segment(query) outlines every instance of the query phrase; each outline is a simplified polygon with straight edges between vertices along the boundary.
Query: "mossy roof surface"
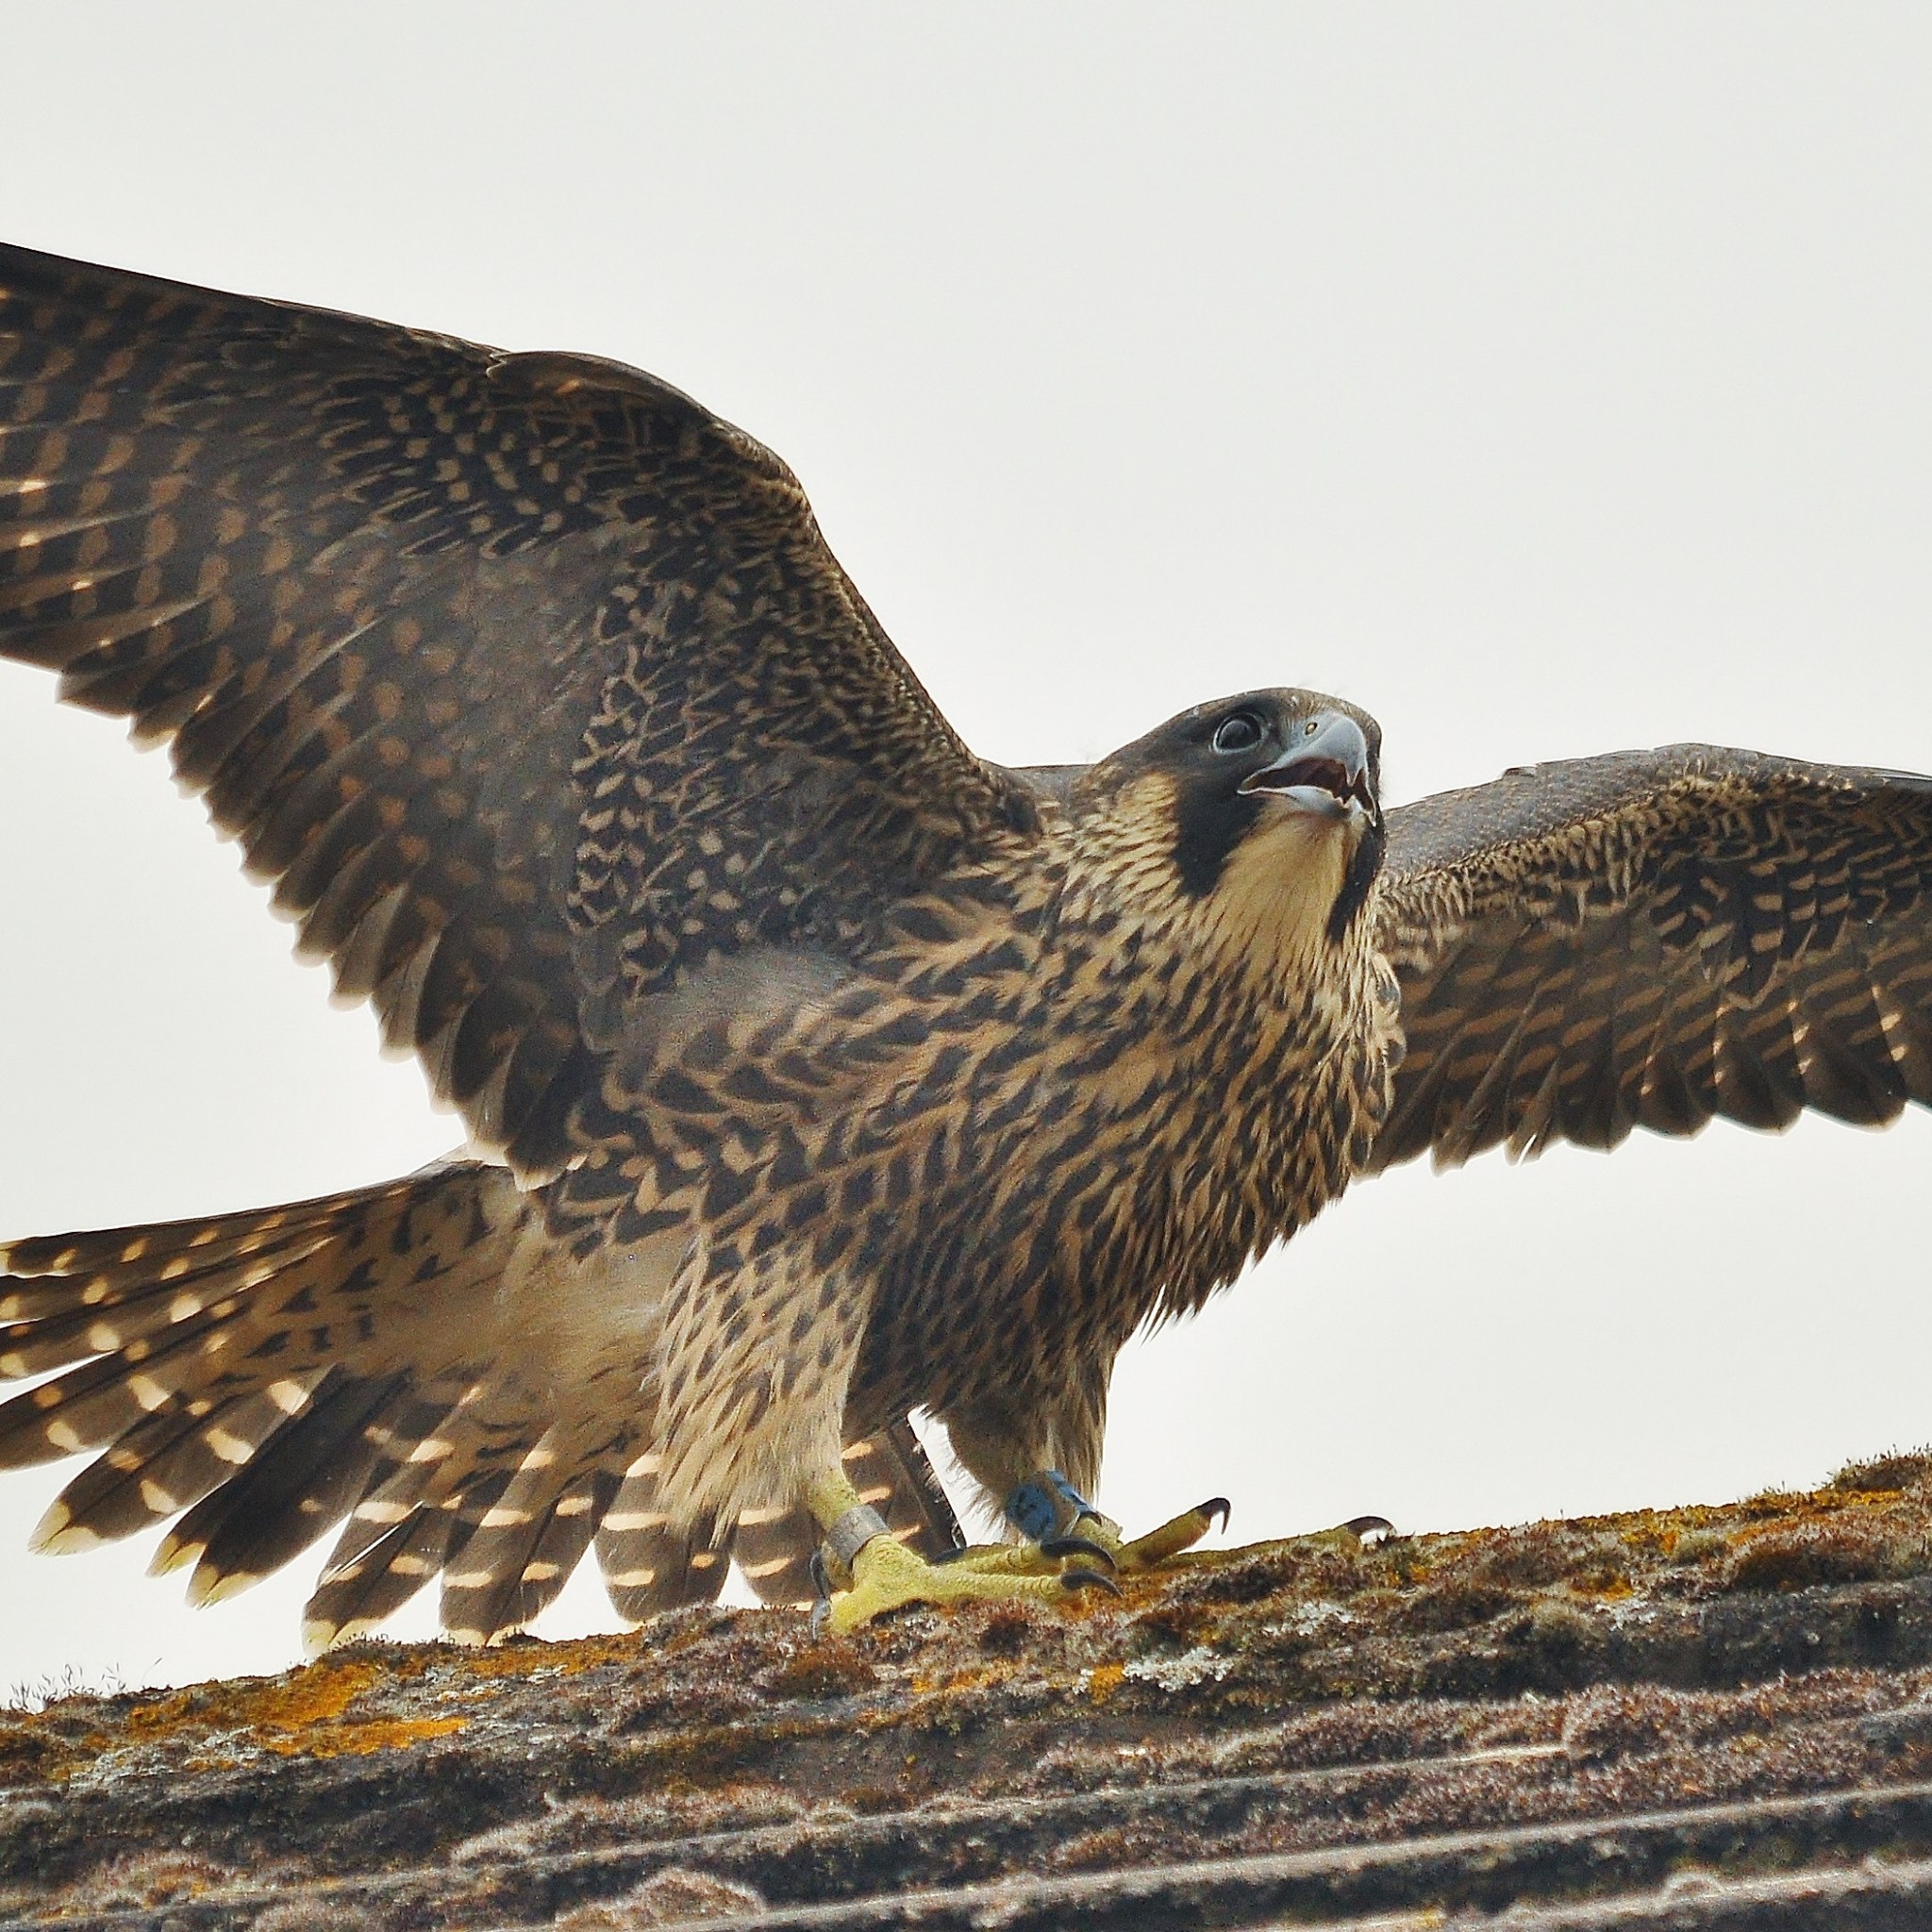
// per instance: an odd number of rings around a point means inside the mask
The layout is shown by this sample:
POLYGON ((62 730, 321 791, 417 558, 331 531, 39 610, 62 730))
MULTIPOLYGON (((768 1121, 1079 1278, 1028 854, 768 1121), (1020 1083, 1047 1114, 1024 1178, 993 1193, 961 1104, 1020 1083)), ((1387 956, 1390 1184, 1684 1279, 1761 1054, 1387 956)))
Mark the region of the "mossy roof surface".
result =
POLYGON ((1932 1924, 1932 1459, 1900 1457, 1850 1470, 1821 1491, 1357 1546, 1333 1536, 1207 1554, 1064 1611, 1009 1607, 908 1612, 851 1639, 815 1640, 794 1611, 688 1611, 626 1635, 490 1649, 363 1644, 282 1676, 57 1703, 0 1717, 0 1908, 12 1922, 208 1927, 624 1926, 1343 1924, 1417 1910, 1561 1926, 1799 1924, 1813 1897, 1835 1924, 1932 1924))

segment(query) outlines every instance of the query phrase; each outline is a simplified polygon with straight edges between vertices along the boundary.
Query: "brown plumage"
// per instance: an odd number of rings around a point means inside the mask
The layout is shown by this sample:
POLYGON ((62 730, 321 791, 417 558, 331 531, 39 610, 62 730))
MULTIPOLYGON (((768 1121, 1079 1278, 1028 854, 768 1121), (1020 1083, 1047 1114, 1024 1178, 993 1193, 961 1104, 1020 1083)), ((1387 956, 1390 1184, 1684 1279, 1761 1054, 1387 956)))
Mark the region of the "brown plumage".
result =
POLYGON ((1389 815, 1390 855, 1378 908, 1379 941, 1401 977, 1406 1050, 1392 1111, 1369 1163, 1375 1171, 1429 1149, 1443 1166, 1502 1142, 1525 1155, 1555 1138, 1607 1149, 1636 1127, 1691 1135, 1718 1114, 1756 1128, 1784 1128, 1807 1107, 1863 1125, 1889 1124, 1909 1101, 1932 1104, 1932 779, 1902 773, 1824 767, 1747 753, 1688 745, 1515 770, 1490 785, 1432 797, 1389 815))
POLYGON ((713 1593, 733 1554, 772 1595, 799 1595, 813 1545, 881 1528, 935 1556, 957 1535, 906 1418, 927 1408, 995 1502, 1045 1468, 1091 1487, 1114 1353, 1148 1315, 1189 1311, 1363 1173, 1412 1154, 1692 1130, 1714 1112, 1775 1126, 1807 1105, 1871 1121, 1932 1095, 1932 785, 1693 748, 1546 768, 1382 816, 1374 722, 1337 699, 1273 691, 1197 708, 1093 767, 1022 774, 977 760, 945 724, 824 545, 795 479, 767 450, 653 377, 583 357, 504 355, 447 339, 0 249, 0 651, 59 671, 62 693, 160 739, 348 993, 373 999, 390 1042, 415 1049, 481 1154, 383 1188, 209 1223, 14 1242, 0 1294, 0 1373, 52 1376, 0 1408, 0 1466, 100 1449, 42 1525, 46 1547, 69 1548, 179 1515, 159 1552, 204 1599, 239 1588, 347 1518, 310 1610, 316 1641, 370 1624, 439 1573, 448 1627, 479 1638, 528 1622, 594 1541, 617 1607, 632 1617, 713 1593))

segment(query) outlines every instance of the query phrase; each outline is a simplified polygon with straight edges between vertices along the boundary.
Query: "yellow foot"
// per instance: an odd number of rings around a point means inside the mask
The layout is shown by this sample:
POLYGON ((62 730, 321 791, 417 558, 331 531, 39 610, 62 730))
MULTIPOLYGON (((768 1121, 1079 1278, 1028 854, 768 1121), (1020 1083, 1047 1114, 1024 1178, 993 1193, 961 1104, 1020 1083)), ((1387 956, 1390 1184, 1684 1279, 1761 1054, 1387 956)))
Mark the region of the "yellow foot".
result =
POLYGON ((1070 1568, 1091 1569, 1111 1574, 1138 1574, 1154 1569, 1195 1544, 1218 1524, 1225 1523, 1229 1507, 1224 1499, 1214 1497, 1135 1540, 1125 1540, 1113 1521, 1090 1510, 1066 1527, 1039 1541, 972 1546, 943 1559, 941 1567, 985 1574, 1035 1575, 1065 1574, 1070 1568))
MULTIPOLYGON (((1068 1567, 1024 1574, 1011 1568, 981 1568, 958 1559, 941 1564, 930 1563, 888 1534, 874 1536, 851 1557, 851 1587, 835 1595, 814 1614, 814 1627, 844 1634, 881 1614, 912 1603, 937 1606, 966 1601, 1033 1601, 1058 1605, 1088 1588, 1114 1588, 1099 1572, 1068 1567)), ((985 1554, 1010 1554, 1005 1546, 985 1554)))
MULTIPOLYGON (((1130 1574, 1151 1571, 1191 1547, 1219 1521, 1224 1527, 1229 1508, 1224 1499, 1215 1498, 1177 1516, 1131 1542, 1120 1544, 1114 1554, 1119 1574, 1130 1574)), ((1365 1539, 1392 1533, 1392 1524, 1385 1518, 1372 1515, 1355 1518, 1329 1530, 1308 1534, 1293 1541, 1310 1545, 1334 1547, 1351 1553, 1360 1549, 1365 1539)))
MULTIPOLYGON (((1194 1545, 1213 1528, 1226 1524, 1230 1506, 1224 1497, 1210 1498, 1137 1539, 1125 1540, 1117 1524, 1098 1511, 1057 1471, 1041 1470, 1017 1488, 1005 1505, 1008 1518, 1031 1541, 1019 1548, 1037 1564, 1056 1559, 1097 1562, 1119 1574, 1132 1574, 1153 1570, 1194 1545)), ((974 1560, 979 1553, 970 1552, 959 1560, 974 1560)))
MULTIPOLYGON (((847 1632, 888 1611, 914 1602, 937 1606, 969 1600, 1028 1600, 1062 1604, 1084 1588, 1115 1588, 1099 1566, 1034 1564, 1030 1570, 1009 1561, 986 1568, 956 1561, 934 1565, 898 1542, 880 1517, 861 1499, 841 1468, 814 1480, 807 1489, 807 1502, 826 1538, 813 1563, 822 1596, 813 1615, 813 1628, 847 1632)), ((1010 1558, 1019 1552, 1003 1545, 988 1554, 1010 1558)))

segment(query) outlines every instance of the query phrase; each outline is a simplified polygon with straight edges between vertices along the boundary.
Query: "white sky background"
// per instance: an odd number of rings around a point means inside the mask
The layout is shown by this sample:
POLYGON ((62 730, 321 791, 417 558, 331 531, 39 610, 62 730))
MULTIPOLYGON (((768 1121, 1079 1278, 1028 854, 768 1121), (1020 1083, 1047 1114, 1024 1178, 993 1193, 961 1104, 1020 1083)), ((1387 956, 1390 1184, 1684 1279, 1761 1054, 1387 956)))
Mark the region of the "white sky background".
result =
MULTIPOLYGON (((1016 763, 1097 756, 1190 702, 1259 684, 1302 683, 1348 694, 1382 719, 1391 798, 1492 777, 1507 763, 1690 738, 1932 771, 1932 15, 1921 7, 1290 7, 1245 8, 114 7, 3 8, 8 102, 0 128, 0 234, 62 253, 528 347, 591 349, 653 369, 766 440, 805 478, 832 543, 941 705, 980 752, 1016 763)), ((1656 1141, 1368 1183, 1193 1324, 1129 1352, 1117 1380, 1104 1501, 1133 1526, 1222 1490, 1242 1540, 1378 1510, 1415 1529, 1741 1494, 1932 1433, 1932 1308, 1924 1239, 1932 1134, 1919 1117, 1883 1137, 1811 1121, 1779 1141, 1716 1126, 1694 1147, 1656 1141)), ((114 724, 57 709, 40 674, 0 675, 0 1232, 100 1225, 265 1203, 396 1174, 453 1144, 411 1066, 379 1062, 368 1016, 340 1013, 156 757, 136 758, 114 724)), ((24 1536, 73 1465, 0 1479, 0 1690, 70 1666, 139 1683, 282 1665, 310 1563, 215 1611, 185 1612, 177 1580, 138 1582, 148 1548, 34 1559, 24 1536)))

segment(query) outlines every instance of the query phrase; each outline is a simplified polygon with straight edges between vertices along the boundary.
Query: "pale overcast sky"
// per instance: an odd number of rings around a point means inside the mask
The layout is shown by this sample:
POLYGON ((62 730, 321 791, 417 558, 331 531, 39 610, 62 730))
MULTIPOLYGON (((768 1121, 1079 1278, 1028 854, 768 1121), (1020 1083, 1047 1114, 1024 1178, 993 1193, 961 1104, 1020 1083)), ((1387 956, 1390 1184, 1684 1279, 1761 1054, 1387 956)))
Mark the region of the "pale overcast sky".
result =
MULTIPOLYGON (((1507 763, 1687 739, 1932 771, 1932 12, 1911 6, 864 7, 96 5, 7 8, 0 233, 45 249, 525 347, 589 349, 652 369, 763 438, 805 478, 833 545, 932 691, 978 751, 1016 763, 1092 757, 1206 696, 1276 682, 1339 691, 1380 716, 1392 797, 1488 778, 1507 763)), ((1118 1377, 1103 1502, 1133 1526, 1224 1491, 1242 1540, 1377 1510, 1414 1529, 1738 1494, 1932 1434, 1932 1309, 1924 1233, 1932 1134, 1918 1117, 1882 1137, 1812 1121, 1775 1141, 1717 1126, 1693 1146, 1656 1141, 1368 1183, 1192 1324, 1132 1350, 1118 1377)), ((453 1143, 411 1066, 379 1062, 366 1015, 337 1012, 193 806, 108 722, 56 710, 47 679, 0 675, 0 1232, 114 1224, 281 1200, 407 1171, 453 1143)), ((73 1465, 0 1479, 0 1690, 70 1666, 139 1683, 279 1666, 296 1654, 296 1611, 314 1561, 215 1611, 186 1612, 178 1580, 139 1582, 147 1549, 29 1558, 24 1536, 73 1465)), ((545 1628, 599 1616, 593 1584, 545 1628)))

